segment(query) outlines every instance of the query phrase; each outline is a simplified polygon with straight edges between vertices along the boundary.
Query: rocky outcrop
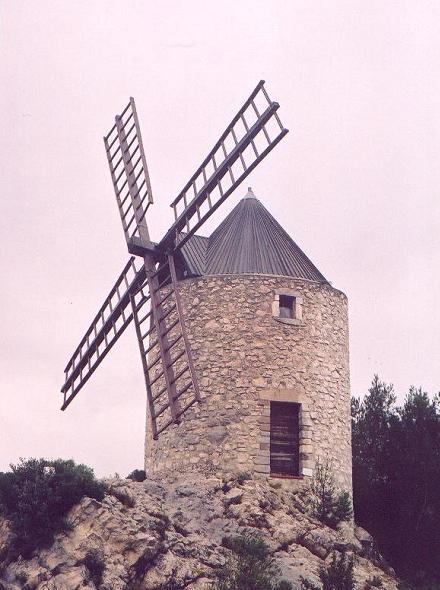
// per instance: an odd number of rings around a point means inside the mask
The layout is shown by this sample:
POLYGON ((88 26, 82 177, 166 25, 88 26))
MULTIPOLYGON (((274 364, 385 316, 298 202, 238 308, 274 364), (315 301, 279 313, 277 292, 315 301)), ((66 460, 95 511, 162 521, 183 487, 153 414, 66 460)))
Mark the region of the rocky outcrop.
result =
MULTIPOLYGON (((336 530, 325 527, 307 514, 305 496, 284 488, 282 480, 206 479, 195 476, 191 479, 162 482, 149 479, 142 483, 115 479, 107 481, 109 490, 102 502, 85 498, 69 512, 70 530, 58 535, 50 548, 40 550, 27 560, 21 558, 8 564, 6 559, 0 571, 0 590, 74 590, 78 589, 123 590, 207 590, 215 571, 222 567, 228 555, 224 538, 249 531, 256 531, 265 538, 285 578, 298 588, 301 575, 319 585, 318 569, 331 559, 333 552, 347 551, 355 556, 355 576, 358 590, 363 590, 367 580, 376 577, 380 578, 384 590, 396 590, 397 583, 392 571, 378 556, 373 554, 371 539, 366 532, 347 524, 336 530)), ((7 553, 9 530, 6 522, 0 523, 0 556, 7 553)))

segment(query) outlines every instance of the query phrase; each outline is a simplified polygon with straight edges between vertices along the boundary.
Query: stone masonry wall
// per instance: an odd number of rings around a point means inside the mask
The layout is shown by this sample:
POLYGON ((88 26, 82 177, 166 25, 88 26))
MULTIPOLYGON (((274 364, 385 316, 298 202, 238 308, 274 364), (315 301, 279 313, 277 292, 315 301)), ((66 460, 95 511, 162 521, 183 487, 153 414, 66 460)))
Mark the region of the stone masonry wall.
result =
POLYGON ((351 448, 347 300, 345 295, 329 285, 286 277, 253 275, 218 275, 187 279, 179 283, 184 308, 186 324, 198 376, 203 403, 192 406, 183 417, 180 425, 172 425, 155 441, 151 439, 149 420, 147 415, 146 456, 146 471, 160 475, 161 471, 217 473, 235 471, 248 472, 261 477, 269 476, 269 437, 270 401, 293 401, 301 404, 300 423, 300 472, 306 478, 312 475, 317 460, 331 459, 338 484, 351 492, 351 448), (278 321, 273 316, 278 294, 295 292, 301 306, 300 322, 289 323, 278 321))

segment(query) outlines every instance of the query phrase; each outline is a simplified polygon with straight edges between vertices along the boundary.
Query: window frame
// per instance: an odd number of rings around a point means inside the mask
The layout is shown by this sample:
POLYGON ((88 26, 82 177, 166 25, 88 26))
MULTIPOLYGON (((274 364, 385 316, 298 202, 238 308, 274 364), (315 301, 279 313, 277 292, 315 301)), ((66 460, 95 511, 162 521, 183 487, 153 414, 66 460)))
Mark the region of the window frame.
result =
POLYGON ((296 298, 291 295, 279 294, 279 317, 286 319, 295 319, 296 315, 296 298), (282 310, 287 310, 288 315, 282 315, 282 310))
POLYGON ((300 293, 292 289, 285 288, 281 289, 277 289, 274 294, 272 305, 272 313, 273 319, 281 323, 298 326, 303 324, 303 299, 300 293), (282 317, 280 314, 280 299, 283 297, 293 298, 292 311, 292 317, 282 317))

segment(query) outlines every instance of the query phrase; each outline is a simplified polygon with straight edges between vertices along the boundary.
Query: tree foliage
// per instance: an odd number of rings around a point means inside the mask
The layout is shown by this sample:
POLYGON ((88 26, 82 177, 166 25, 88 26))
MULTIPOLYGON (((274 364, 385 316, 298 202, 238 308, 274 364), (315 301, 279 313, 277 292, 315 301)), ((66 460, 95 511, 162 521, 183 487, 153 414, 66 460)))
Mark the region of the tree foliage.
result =
POLYGON ((292 590, 291 583, 284 581, 279 581, 279 569, 269 551, 269 547, 264 540, 257 536, 246 534, 225 539, 224 543, 231 551, 231 556, 222 570, 218 572, 217 579, 214 583, 213 590, 292 590))
POLYGON ((352 403, 353 468, 354 505, 356 520, 371 532, 377 541, 380 550, 400 575, 418 584, 423 580, 440 580, 440 562, 434 557, 440 554, 440 409, 438 395, 431 400, 425 391, 412 387, 401 406, 397 406, 392 385, 385 385, 376 375, 364 400, 354 399, 352 403))
POLYGON ((71 460, 22 459, 17 465, 11 465, 11 471, 0 474, 0 511, 11 523, 13 535, 12 547, 14 552, 27 557, 38 547, 49 545, 52 541, 54 534, 67 527, 66 516, 69 510, 85 496, 100 500, 104 497, 105 486, 96 480, 92 469, 82 464, 77 465, 71 460))
POLYGON ((322 590, 354 590, 354 585, 353 570, 354 564, 353 557, 343 553, 338 556, 335 552, 328 566, 320 569, 320 577, 322 584, 322 590))
POLYGON ((90 575, 90 579, 94 584, 98 589, 102 581, 103 576, 105 569, 105 564, 102 555, 96 550, 89 550, 86 554, 82 562, 86 567, 90 575))
POLYGON ((129 479, 136 482, 141 482, 145 481, 146 477, 146 473, 145 470, 135 469, 128 475, 126 479, 129 479))
POLYGON ((338 554, 334 552, 331 557, 331 560, 327 566, 320 566, 319 575, 322 586, 321 589, 309 580, 301 576, 301 590, 354 590, 355 586, 353 573, 354 561, 353 556, 345 553, 338 554))
POLYGON ((310 496, 309 500, 312 513, 316 518, 328 526, 335 528, 340 522, 350 520, 352 516, 352 505, 349 492, 336 490, 336 486, 331 462, 327 461, 322 462, 318 460, 315 470, 314 475, 310 483, 309 490, 310 496))

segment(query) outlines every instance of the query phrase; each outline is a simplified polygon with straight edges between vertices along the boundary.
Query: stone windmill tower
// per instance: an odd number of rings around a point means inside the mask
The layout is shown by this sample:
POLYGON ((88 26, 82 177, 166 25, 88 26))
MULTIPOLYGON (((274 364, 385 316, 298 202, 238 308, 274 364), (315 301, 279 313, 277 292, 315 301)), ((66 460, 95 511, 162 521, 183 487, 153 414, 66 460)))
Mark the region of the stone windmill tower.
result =
POLYGON ((157 243, 151 240, 146 216, 153 197, 135 103, 132 97, 104 139, 110 173, 130 258, 66 366, 62 410, 67 408, 131 322, 135 324, 147 394, 146 470, 151 473, 248 471, 261 477, 310 478, 317 459, 331 458, 340 485, 351 490, 351 466, 347 315, 346 296, 334 289, 250 191, 208 239, 195 233, 287 134, 277 112, 280 104, 271 100, 261 80, 172 204, 175 219, 157 243))
POLYGON ((196 471, 209 473, 233 471, 248 472, 260 477, 306 478, 312 475, 316 460, 331 459, 339 486, 351 490, 351 450, 347 298, 330 284, 256 197, 249 187, 247 194, 209 237, 193 236, 182 248, 180 289, 193 357, 204 402, 189 409, 184 425, 170 427, 158 440, 153 440, 148 424, 146 438, 146 470, 151 473, 196 471))

